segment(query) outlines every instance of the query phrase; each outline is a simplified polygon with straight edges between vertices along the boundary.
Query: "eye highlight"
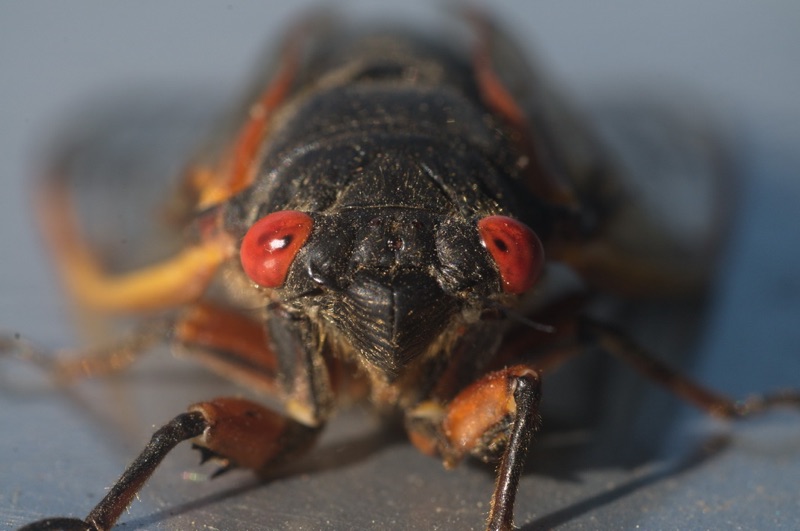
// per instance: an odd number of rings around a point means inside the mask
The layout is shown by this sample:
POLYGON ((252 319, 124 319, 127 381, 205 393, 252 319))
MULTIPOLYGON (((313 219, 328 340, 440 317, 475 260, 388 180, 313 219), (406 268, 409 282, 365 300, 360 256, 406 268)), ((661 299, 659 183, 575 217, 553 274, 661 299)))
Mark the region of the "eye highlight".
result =
POLYGON ((536 234, 526 225, 514 219, 504 216, 488 216, 478 221, 478 229, 482 245, 487 249, 499 271, 504 291, 513 294, 521 294, 531 288, 540 275, 544 260, 544 252, 541 242, 536 234))
POLYGON ((279 211, 267 215, 251 226, 243 239, 240 251, 241 264, 247 276, 258 285, 272 288, 281 286, 285 280, 292 262, 310 234, 313 226, 313 219, 305 213, 294 211, 279 211))

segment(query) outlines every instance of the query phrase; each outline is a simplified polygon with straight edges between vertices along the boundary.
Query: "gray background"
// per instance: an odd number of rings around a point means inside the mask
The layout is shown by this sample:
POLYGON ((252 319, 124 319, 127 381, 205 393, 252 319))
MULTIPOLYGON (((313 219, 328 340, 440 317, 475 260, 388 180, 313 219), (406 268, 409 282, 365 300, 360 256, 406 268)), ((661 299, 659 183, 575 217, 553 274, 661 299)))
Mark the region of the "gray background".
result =
MULTIPOLYGON (((747 179, 730 251, 719 271, 712 313, 699 344, 699 357, 690 370, 697 378, 731 395, 800 384, 800 265, 798 209, 800 202, 800 66, 800 10, 795 2, 680 1, 642 7, 635 0, 599 3, 499 2, 491 7, 581 100, 636 87, 655 87, 711 109, 733 125, 741 146, 740 167, 747 179)), ((38 152, 59 119, 97 96, 134 87, 209 86, 224 94, 236 95, 264 44, 291 20, 297 9, 263 2, 204 4, 185 2, 98 3, 4 2, 0 12, 0 327, 53 347, 76 343, 66 309, 31 221, 29 183, 38 152)), ((572 450, 574 436, 545 438, 532 453, 530 471, 523 477, 517 521, 524 528, 736 528, 800 528, 800 415, 782 410, 731 428, 678 405, 667 439, 624 467, 600 446, 572 450)), ((183 447, 173 454, 123 519, 126 529, 386 529, 479 529, 493 479, 484 467, 467 465, 448 473, 434 460, 419 456, 401 437, 378 435, 369 417, 357 411, 339 420, 319 452, 283 480, 257 485, 247 473, 234 473, 212 482, 202 481, 209 469, 195 467, 196 457, 183 447)), ((150 430, 193 401, 233 390, 188 363, 149 360, 112 384, 92 383, 70 391, 54 391, 25 369, 0 359, 0 526, 11 528, 48 515, 85 515, 148 437, 150 430)), ((618 448, 637 448, 635 439, 618 448)), ((654 391, 655 400, 671 400, 654 391)))

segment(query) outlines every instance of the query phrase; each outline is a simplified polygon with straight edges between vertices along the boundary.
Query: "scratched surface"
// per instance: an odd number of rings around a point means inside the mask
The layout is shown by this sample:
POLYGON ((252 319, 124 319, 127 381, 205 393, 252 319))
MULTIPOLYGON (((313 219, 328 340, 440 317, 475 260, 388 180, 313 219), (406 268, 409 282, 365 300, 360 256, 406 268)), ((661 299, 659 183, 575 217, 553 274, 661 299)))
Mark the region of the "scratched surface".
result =
MULTIPOLYGON (((506 2, 495 9, 582 100, 594 101, 619 90, 632 95, 654 86, 724 118, 743 182, 739 213, 702 328, 691 326, 702 312, 679 307, 641 310, 635 329, 660 353, 686 364, 697 378, 735 396, 778 387, 800 386, 800 279, 800 215, 800 101, 800 67, 796 63, 800 11, 790 2, 773 2, 770 9, 714 2, 632 9, 632 2, 618 2, 617 9, 560 7, 557 2, 506 2)), ((0 327, 53 347, 76 344, 71 316, 45 261, 29 213, 29 178, 36 169, 35 155, 61 118, 99 95, 156 87, 211 87, 217 94, 235 94, 269 36, 293 17, 290 9, 257 3, 201 8, 186 1, 142 7, 85 3, 0 6, 0 250, 0 327)), ((740 528, 800 528, 800 413, 782 410, 733 426, 711 421, 613 365, 601 373, 608 386, 572 388, 582 375, 557 375, 545 384, 548 395, 608 406, 594 430, 552 421, 531 452, 519 492, 516 524, 525 529, 740 528)), ((169 456, 122 520, 119 529, 480 529, 493 479, 490 468, 469 463, 447 473, 436 460, 419 455, 398 432, 383 429, 368 413, 357 409, 335 417, 318 450, 271 481, 258 483, 247 472, 234 472, 211 481, 212 468, 197 466, 197 456, 184 445, 169 456)), ((148 438, 152 430, 194 401, 240 391, 189 363, 156 352, 131 371, 110 381, 89 382, 70 389, 52 389, 34 370, 0 359, 0 528, 11 529, 44 516, 84 516, 148 438)))

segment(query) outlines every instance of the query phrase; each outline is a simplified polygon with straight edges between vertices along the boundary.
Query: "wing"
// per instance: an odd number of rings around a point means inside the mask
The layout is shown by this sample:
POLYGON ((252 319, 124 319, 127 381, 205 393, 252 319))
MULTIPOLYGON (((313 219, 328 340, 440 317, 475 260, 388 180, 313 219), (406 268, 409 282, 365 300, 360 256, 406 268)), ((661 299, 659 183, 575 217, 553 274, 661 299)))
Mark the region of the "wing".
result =
MULTIPOLYGON (((221 99, 211 95, 197 95, 197 90, 175 91, 112 97, 83 110, 57 134, 48 165, 39 184, 39 190, 57 190, 54 200, 60 204, 70 202, 81 234, 96 257, 110 272, 119 273, 135 269, 172 255, 185 243, 185 230, 192 217, 194 207, 183 183, 186 162, 199 147, 217 120, 221 99)), ((56 205, 45 201, 39 207, 46 209, 56 205)))
POLYGON ((543 190, 573 214, 565 239, 548 249, 550 257, 570 264, 592 286, 632 295, 660 295, 696 289, 707 280, 723 242, 736 188, 719 136, 696 109, 676 109, 662 102, 649 101, 644 95, 631 95, 616 102, 598 102, 595 108, 578 111, 562 88, 553 83, 541 65, 532 63, 508 35, 482 14, 470 16, 476 35, 475 71, 488 70, 487 81, 479 82, 489 105, 499 111, 527 142, 526 151, 554 180, 543 190))

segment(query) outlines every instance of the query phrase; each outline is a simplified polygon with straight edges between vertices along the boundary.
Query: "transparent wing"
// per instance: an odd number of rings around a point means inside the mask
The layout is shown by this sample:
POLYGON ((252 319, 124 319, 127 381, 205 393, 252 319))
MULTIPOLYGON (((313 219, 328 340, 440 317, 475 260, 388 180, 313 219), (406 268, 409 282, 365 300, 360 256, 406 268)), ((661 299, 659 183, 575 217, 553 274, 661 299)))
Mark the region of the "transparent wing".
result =
POLYGON ((692 290, 704 284, 712 270, 727 227, 737 183, 729 168, 722 137, 714 129, 708 116, 682 101, 675 105, 648 97, 648 92, 625 94, 614 102, 591 102, 587 109, 577 106, 568 92, 552 79, 548 71, 491 22, 489 26, 487 45, 498 77, 526 116, 537 155, 562 184, 572 191, 585 226, 595 226, 593 238, 608 255, 600 261, 599 286, 616 289, 635 283, 630 272, 635 271, 644 280, 631 291, 638 294, 673 292, 675 287, 692 290))
POLYGON ((171 255, 184 244, 184 230, 191 219, 193 204, 183 187, 186 165, 208 136, 218 117, 222 100, 211 95, 198 95, 196 90, 174 91, 112 97, 83 110, 57 134, 49 165, 40 184, 46 187, 58 184, 58 201, 71 202, 81 231, 88 245, 105 267, 114 272, 128 271, 171 255))

